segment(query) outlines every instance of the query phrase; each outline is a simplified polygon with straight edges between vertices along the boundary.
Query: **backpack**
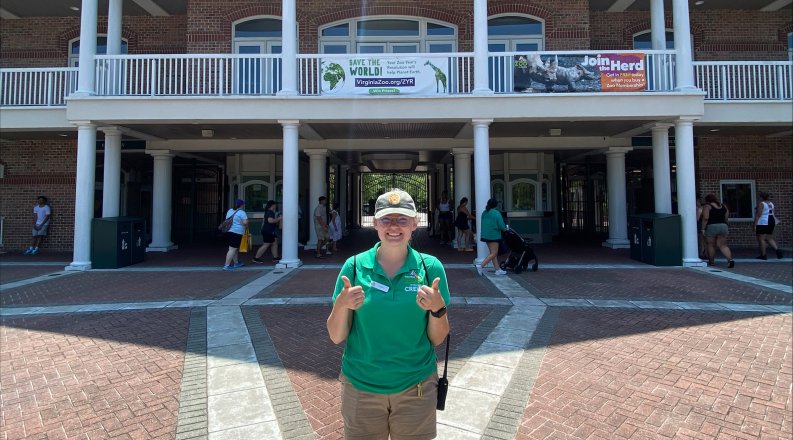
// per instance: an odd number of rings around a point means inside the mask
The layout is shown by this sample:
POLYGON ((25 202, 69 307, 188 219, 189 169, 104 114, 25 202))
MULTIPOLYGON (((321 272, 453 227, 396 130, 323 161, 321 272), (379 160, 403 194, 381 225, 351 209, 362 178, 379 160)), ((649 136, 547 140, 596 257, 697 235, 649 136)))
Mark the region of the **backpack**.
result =
POLYGON ((234 211, 231 216, 230 216, 223 221, 218 227, 218 229, 221 233, 225 233, 229 231, 233 224, 234 218, 238 210, 234 210, 234 211))

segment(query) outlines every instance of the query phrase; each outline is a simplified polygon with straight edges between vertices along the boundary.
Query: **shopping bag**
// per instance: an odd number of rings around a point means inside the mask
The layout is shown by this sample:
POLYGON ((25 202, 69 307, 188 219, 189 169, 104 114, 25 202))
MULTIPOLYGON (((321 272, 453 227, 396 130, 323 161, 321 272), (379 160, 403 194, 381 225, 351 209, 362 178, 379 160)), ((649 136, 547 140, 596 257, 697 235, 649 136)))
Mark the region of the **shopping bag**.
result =
POLYGON ((250 234, 248 228, 246 227, 244 234, 242 235, 241 244, 240 242, 239 252, 243 252, 241 253, 248 252, 250 249, 250 234))

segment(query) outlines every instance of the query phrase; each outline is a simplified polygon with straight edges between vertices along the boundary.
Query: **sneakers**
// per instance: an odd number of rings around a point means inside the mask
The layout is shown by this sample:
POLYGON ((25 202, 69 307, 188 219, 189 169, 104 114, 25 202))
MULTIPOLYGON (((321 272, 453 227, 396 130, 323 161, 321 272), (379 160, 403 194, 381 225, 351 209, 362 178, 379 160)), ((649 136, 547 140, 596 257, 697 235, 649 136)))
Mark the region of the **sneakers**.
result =
POLYGON ((728 268, 734 268, 735 264, 734 260, 729 260, 728 263, 728 268))
POLYGON ((32 247, 28 247, 23 253, 23 255, 30 255, 32 253, 33 249, 32 247))
POLYGON ((253 263, 262 264, 266 263, 262 260, 255 257, 252 260, 253 263))
POLYGON ((778 259, 782 259, 784 256, 784 254, 782 250, 781 249, 777 249, 776 251, 776 255, 778 259))
POLYGON ((237 268, 245 266, 244 265, 244 264, 240 262, 238 262, 233 265, 233 268, 237 268))
POLYGON ((37 248, 33 248, 28 255, 35 255, 39 253, 39 249, 37 248))
POLYGON ((495 271, 495 275, 505 275, 508 273, 505 270, 499 269, 495 271))
POLYGON ((480 264, 476 264, 474 265, 477 272, 479 276, 483 275, 483 269, 481 265, 480 264))
POLYGON ((232 271, 234 270, 234 266, 228 265, 224 265, 223 268, 224 271, 232 271))

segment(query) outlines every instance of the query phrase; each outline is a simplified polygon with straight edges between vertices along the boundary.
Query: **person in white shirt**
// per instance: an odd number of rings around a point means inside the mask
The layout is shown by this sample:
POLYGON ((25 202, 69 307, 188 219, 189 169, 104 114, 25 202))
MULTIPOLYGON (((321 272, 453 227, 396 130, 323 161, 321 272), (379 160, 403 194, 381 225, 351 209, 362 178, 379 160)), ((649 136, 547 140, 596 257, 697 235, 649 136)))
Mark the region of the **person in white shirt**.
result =
POLYGON ((770 194, 765 192, 759 192, 759 196, 760 200, 755 209, 755 225, 756 235, 760 251, 760 255, 756 259, 767 260, 766 250, 770 246, 775 252, 778 259, 783 258, 783 252, 779 249, 777 244, 773 237, 774 228, 777 223, 777 219, 774 213, 774 205, 770 198, 770 194))
POLYGON ((24 253, 26 255, 35 255, 39 253, 39 249, 44 239, 48 234, 48 230, 51 214, 51 210, 47 203, 48 201, 45 196, 38 196, 37 203, 33 208, 33 212, 32 243, 24 253))

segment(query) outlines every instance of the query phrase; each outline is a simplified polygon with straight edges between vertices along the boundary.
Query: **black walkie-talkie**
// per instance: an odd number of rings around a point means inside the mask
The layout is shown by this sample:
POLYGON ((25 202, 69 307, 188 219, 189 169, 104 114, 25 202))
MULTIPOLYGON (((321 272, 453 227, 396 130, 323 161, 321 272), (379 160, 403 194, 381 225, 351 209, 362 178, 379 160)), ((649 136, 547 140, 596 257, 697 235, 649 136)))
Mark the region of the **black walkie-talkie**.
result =
POLYGON ((449 349, 449 343, 450 335, 447 335, 446 342, 446 350, 443 375, 438 382, 437 398, 437 402, 436 409, 441 411, 445 409, 445 403, 447 395, 449 383, 447 377, 447 372, 449 349))

